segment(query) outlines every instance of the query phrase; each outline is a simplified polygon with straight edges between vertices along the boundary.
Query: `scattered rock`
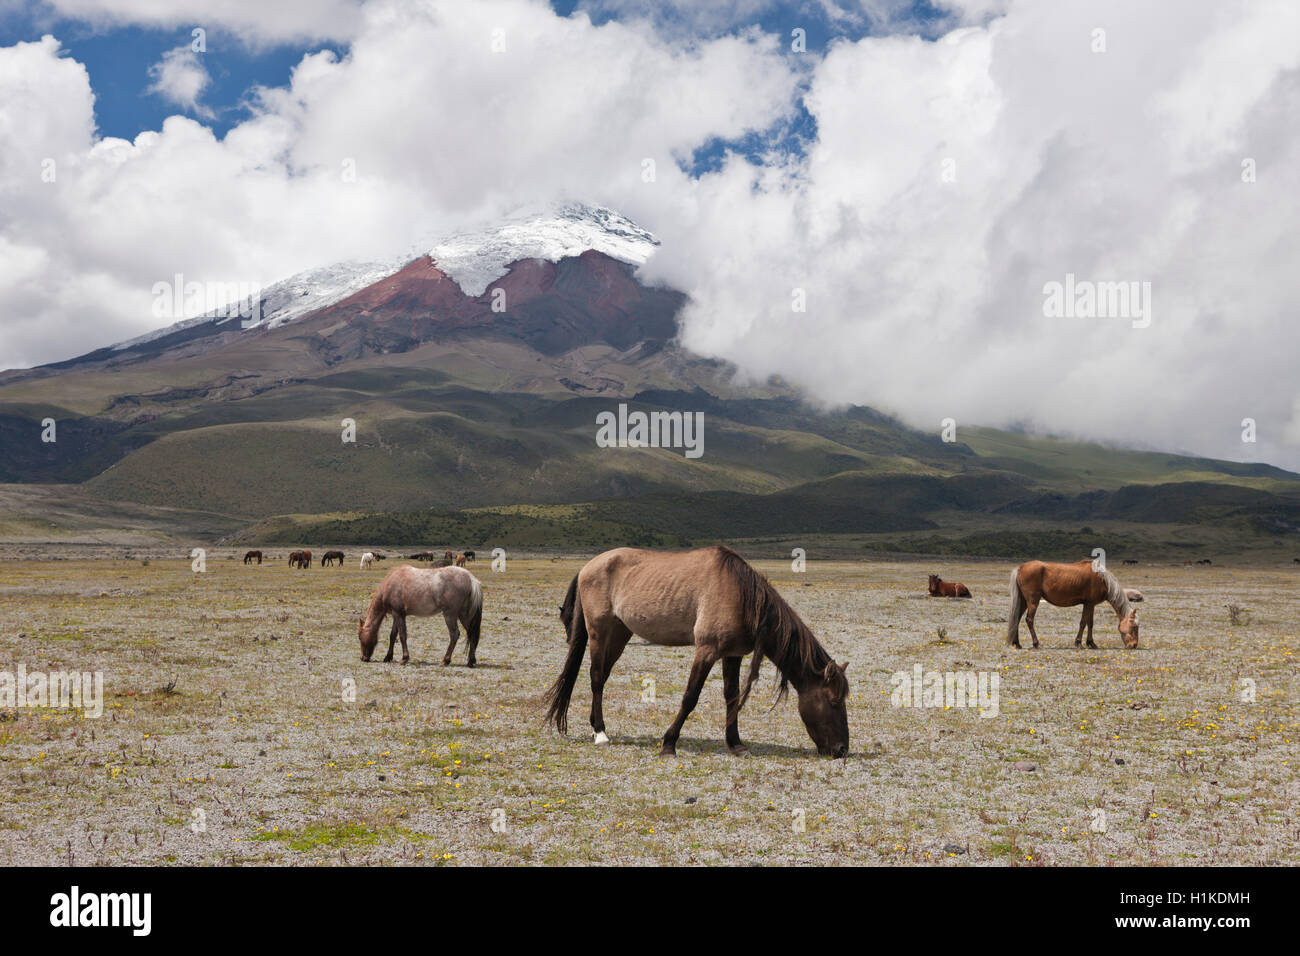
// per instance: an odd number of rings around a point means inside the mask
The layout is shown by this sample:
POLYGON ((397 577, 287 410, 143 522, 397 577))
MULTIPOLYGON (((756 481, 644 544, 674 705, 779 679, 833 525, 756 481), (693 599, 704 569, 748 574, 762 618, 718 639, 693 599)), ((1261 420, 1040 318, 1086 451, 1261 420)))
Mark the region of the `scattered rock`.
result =
POLYGON ((1126 761, 1122 758, 1115 758, 1115 763, 1121 766, 1125 765, 1126 761))
POLYGON ((685 799, 685 804, 695 804, 697 801, 697 797, 691 796, 685 799))
POLYGON ((1015 769, 1027 772, 1032 772, 1037 769, 1035 764, 1029 761, 1017 761, 1014 765, 1015 769))
POLYGON ((965 847, 950 842, 943 847, 943 852, 946 854, 951 854, 962 855, 967 852, 965 847))

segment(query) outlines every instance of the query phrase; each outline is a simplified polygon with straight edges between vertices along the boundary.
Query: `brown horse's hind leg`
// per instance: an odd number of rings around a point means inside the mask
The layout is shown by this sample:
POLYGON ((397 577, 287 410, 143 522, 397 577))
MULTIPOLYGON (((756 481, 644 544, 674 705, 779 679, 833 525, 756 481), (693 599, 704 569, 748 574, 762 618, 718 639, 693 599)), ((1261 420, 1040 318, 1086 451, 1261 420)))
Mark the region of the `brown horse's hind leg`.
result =
POLYGON ((741 740, 738 730, 738 715, 732 718, 732 708, 739 699, 740 691, 740 673, 742 658, 738 656, 731 656, 723 658, 723 678, 724 700, 729 718, 726 728, 726 743, 733 754, 748 753, 748 749, 741 740))
POLYGON ((455 614, 450 611, 445 611, 444 616, 448 628, 450 641, 441 663, 445 666, 450 664, 459 636, 459 628, 457 619, 455 614))
POLYGON ((1077 632, 1076 637, 1074 642, 1076 647, 1081 647, 1083 634, 1087 623, 1089 608, 1088 604, 1084 604, 1082 610, 1077 632))
POLYGON ((679 712, 676 718, 665 734, 662 743, 661 756, 675 756, 676 752, 675 747, 683 725, 695 706, 710 671, 716 659, 715 652, 712 648, 705 646, 698 646, 696 652, 679 712))
POLYGON ((1035 597, 1027 601, 1027 607, 1025 619, 1031 634, 1033 648, 1038 649, 1040 646, 1034 625, 1034 621, 1039 602, 1039 598, 1035 597))
POLYGON ((1086 605, 1085 613, 1087 624, 1087 637, 1086 644, 1088 648, 1096 649, 1097 645, 1093 641, 1093 632, 1095 605, 1086 605))
POLYGON ((603 718, 603 688, 616 662, 622 654, 631 635, 631 631, 618 619, 610 619, 594 627, 588 622, 590 657, 590 675, 592 694, 590 720, 596 744, 605 744, 609 742, 603 718))

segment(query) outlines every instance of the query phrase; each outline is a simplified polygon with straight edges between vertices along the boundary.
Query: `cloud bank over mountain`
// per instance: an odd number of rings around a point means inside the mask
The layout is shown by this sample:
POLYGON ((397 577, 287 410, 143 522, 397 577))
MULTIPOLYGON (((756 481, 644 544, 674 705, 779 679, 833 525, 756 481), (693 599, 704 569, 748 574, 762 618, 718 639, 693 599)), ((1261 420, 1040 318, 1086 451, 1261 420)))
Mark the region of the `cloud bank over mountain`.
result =
POLYGON ((782 32, 743 25, 747 16, 782 19, 779 6, 733 4, 699 31, 616 17, 594 25, 582 7, 566 18, 541 2, 338 3, 328 29, 300 22, 274 4, 217 5, 55 0, 59 11, 105 27, 217 23, 251 45, 325 36, 346 46, 304 55, 287 85, 248 90, 251 115, 219 140, 204 123, 177 115, 130 141, 97 137, 91 75, 51 37, 0 48, 0 128, 13 131, 0 155, 0 365, 36 364, 147 332, 161 323, 150 312, 150 288, 161 279, 270 282, 332 261, 385 259, 429 234, 451 234, 546 203, 574 200, 608 205, 661 239, 641 275, 688 293, 683 343, 759 377, 779 373, 826 401, 871 403, 920 426, 1015 423, 1129 444, 1300 466, 1300 390, 1293 368, 1300 340, 1290 307, 1300 293, 1294 227, 1300 172, 1300 11, 1288 2, 1152 4, 1100 3, 946 3, 946 24, 965 24, 935 39, 918 35, 897 3, 834 4, 827 16, 864 17, 896 29, 793 53, 794 11, 782 32), (1054 318, 1044 314, 1044 285, 1073 276, 1083 282, 1151 283, 1150 325, 1137 328, 1129 316, 1054 318), (795 144, 774 134, 805 115, 808 134, 795 144), (1255 420, 1259 444, 1241 443, 1244 418, 1255 420), (701 172, 693 162, 704 151, 718 157, 701 172))

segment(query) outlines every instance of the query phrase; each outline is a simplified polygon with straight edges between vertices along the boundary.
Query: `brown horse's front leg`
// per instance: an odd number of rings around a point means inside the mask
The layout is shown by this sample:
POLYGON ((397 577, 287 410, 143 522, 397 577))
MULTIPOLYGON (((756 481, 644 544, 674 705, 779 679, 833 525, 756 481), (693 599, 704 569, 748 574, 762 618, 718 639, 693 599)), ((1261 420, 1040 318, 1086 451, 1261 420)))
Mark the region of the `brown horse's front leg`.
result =
POLYGON ((665 734, 662 743, 661 756, 675 756, 675 746, 685 721, 696 705, 704 684, 715 661, 714 652, 707 647, 698 647, 696 652, 679 712, 676 718, 665 734))
POLYGON ((394 655, 394 649, 397 638, 401 630, 403 621, 403 616, 394 611, 392 625, 390 632, 390 644, 386 655, 382 662, 392 662, 394 655))
POLYGON ((1033 648, 1038 649, 1040 645, 1034 624, 1034 620, 1038 606, 1038 601, 1036 600, 1028 603, 1025 619, 1031 634, 1033 648))
POLYGON ((748 749, 741 740, 738 730, 738 714, 733 714, 733 708, 740 698, 740 672, 742 660, 740 656, 728 656, 723 659, 723 678, 724 700, 727 709, 728 719, 725 732, 727 745, 733 754, 741 754, 748 753, 748 749))
POLYGON ((459 629, 456 617, 452 612, 445 612, 444 616, 448 629, 450 638, 450 642, 441 663, 445 666, 449 665, 452 659, 453 653, 459 638, 459 629))

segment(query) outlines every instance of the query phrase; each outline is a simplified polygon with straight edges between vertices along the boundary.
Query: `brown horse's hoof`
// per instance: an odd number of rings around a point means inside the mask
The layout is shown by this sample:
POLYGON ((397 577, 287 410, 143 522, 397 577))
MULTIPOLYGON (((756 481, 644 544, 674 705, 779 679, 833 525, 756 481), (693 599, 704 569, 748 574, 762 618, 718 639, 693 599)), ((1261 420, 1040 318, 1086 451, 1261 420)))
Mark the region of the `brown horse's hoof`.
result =
POLYGON ((403 665, 407 665, 409 661, 409 658, 405 657, 399 662, 403 665))
POLYGON ((750 752, 748 747, 742 744, 736 744, 729 747, 730 752, 734 755, 739 756, 748 755, 750 752))
POLYGON ((450 658, 444 658, 442 661, 442 666, 447 666, 451 663, 450 658))
POLYGON ((467 661, 467 667, 472 668, 476 667, 476 661, 472 659, 467 661))
POLYGON ((661 748, 660 755, 662 757, 675 757, 676 753, 675 746, 670 744, 664 743, 661 748))
POLYGON ((391 663, 394 659, 392 655, 389 655, 381 660, 385 663, 391 663))

